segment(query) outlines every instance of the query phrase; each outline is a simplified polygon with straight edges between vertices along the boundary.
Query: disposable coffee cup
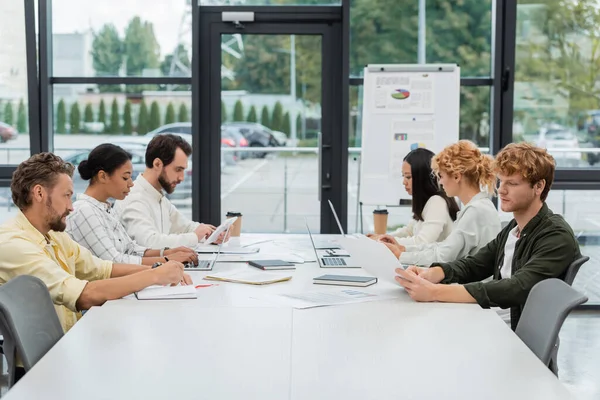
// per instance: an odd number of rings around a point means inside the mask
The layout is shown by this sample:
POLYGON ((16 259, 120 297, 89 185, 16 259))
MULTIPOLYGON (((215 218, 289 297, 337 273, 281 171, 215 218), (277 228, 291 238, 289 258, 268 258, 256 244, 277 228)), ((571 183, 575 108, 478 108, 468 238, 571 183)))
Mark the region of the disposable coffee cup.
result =
POLYGON ((229 233, 230 237, 239 237, 241 234, 242 218, 242 214, 238 212, 234 212, 231 211, 227 212, 226 217, 228 219, 233 217, 237 217, 236 221, 233 224, 230 229, 229 233))
POLYGON ((386 234, 387 230, 388 211, 385 209, 377 209, 373 211, 374 225, 374 234, 386 234))

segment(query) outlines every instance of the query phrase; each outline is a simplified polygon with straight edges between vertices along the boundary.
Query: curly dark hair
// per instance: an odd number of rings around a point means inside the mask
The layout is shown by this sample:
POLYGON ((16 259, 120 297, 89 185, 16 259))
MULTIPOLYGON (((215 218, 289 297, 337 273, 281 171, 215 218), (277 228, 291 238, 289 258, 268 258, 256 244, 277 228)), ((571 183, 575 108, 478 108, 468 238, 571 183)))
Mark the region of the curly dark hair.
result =
POLYGON ((51 190, 55 186, 60 174, 66 174, 72 178, 74 168, 72 164, 64 161, 57 155, 47 152, 42 152, 34 155, 19 165, 13 174, 11 184, 12 199, 15 205, 21 210, 25 210, 32 204, 31 191, 37 184, 51 190))

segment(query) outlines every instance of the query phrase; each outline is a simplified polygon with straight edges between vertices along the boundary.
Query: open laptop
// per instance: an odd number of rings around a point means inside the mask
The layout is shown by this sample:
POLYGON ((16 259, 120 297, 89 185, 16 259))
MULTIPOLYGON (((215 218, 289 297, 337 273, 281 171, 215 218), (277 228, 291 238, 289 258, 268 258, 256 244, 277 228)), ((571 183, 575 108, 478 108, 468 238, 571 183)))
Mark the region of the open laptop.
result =
POLYGON ((331 209, 335 219, 340 231, 341 235, 344 235, 345 237, 345 233, 342 226, 334 207, 331 201, 329 199, 328 202, 331 209))
MULTIPOLYGON (((197 265, 190 262, 184 264, 184 271, 211 271, 216 263, 219 257, 224 241, 218 245, 217 252, 212 260, 199 260, 197 265)), ((226 231, 225 236, 227 239, 231 225, 229 225, 226 231)))
POLYGON ((305 218, 306 227, 311 241, 311 244, 315 252, 316 257, 320 267, 323 268, 361 268, 357 265, 354 265, 352 257, 346 256, 335 256, 334 252, 330 250, 325 250, 325 252, 320 256, 315 245, 308 223, 305 218))
POLYGON ((339 229, 342 236, 346 237, 350 237, 359 238, 365 237, 365 235, 357 233, 358 234, 353 234, 347 235, 344 231, 336 211, 331 201, 329 199, 328 202, 339 229))

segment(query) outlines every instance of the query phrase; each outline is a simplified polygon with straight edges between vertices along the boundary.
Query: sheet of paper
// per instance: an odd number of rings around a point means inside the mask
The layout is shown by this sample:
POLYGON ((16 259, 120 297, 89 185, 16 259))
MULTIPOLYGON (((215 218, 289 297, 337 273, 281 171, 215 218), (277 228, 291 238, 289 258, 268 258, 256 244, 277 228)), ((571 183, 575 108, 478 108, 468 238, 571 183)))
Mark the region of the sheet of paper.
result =
POLYGON ((435 143, 435 120, 433 116, 427 115, 413 115, 391 120, 390 133, 390 143, 389 147, 390 151, 389 174, 392 179, 398 180, 402 179, 402 166, 404 157, 411 151, 419 147, 432 148, 435 143))
POLYGON ((382 73, 373 75, 375 85, 374 86, 372 105, 374 113, 417 114, 433 114, 435 101, 434 82, 435 78, 433 74, 423 73, 406 73, 402 74, 394 73, 382 73))
POLYGON ((393 294, 380 295, 368 292, 363 290, 349 289, 341 289, 334 291, 313 291, 300 293, 282 294, 270 294, 254 296, 255 298, 278 304, 290 306, 294 308, 301 309, 335 305, 385 300, 400 297, 401 293, 399 290, 397 295, 393 294))
MULTIPOLYGON (((224 262, 245 262, 257 260, 281 260, 298 264, 306 262, 316 261, 314 253, 309 257, 294 253, 280 253, 264 252, 266 253, 252 254, 225 254, 221 253, 218 260, 219 263, 224 262)), ((199 254, 198 256, 199 260, 211 260, 215 258, 212 254, 199 254)))

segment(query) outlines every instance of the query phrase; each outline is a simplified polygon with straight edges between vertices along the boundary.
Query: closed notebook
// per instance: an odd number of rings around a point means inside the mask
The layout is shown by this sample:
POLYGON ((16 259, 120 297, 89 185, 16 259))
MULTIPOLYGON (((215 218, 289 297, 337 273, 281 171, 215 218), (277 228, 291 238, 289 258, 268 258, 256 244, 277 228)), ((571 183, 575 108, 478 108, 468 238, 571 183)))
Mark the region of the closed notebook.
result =
POLYGON ((135 293, 135 295, 138 300, 156 300, 179 299, 193 299, 197 298, 197 293, 194 285, 161 286, 153 285, 135 293))
POLYGON ((364 287, 369 286, 377 282, 377 278, 375 277, 356 276, 338 275, 322 275, 313 279, 313 284, 339 285, 346 286, 353 286, 364 287))
POLYGON ((254 267, 264 270, 283 270, 296 269, 295 264, 286 261, 280 260, 252 260, 247 263, 254 267))
POLYGON ((267 272, 260 272, 255 270, 253 271, 227 272, 208 275, 203 279, 208 280, 214 280, 227 282, 248 284, 255 285, 263 285, 286 281, 292 279, 291 275, 274 274, 267 272))

